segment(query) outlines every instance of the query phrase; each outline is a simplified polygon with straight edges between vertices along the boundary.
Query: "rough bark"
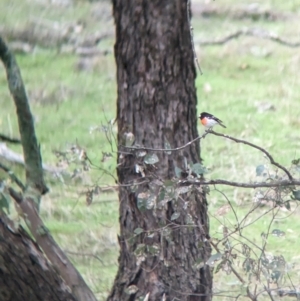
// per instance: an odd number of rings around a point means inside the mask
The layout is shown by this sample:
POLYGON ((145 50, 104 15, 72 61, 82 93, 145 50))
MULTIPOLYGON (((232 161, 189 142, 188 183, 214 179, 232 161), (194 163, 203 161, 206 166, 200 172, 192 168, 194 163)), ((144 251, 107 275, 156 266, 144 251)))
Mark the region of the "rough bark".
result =
POLYGON ((36 301, 73 301, 77 300, 71 294, 61 278, 43 255, 39 248, 25 232, 22 228, 18 230, 13 229, 6 217, 0 214, 0 300, 4 301, 8 300, 21 301, 25 300, 36 301))
POLYGON ((181 177, 186 177, 189 173, 187 165, 201 162, 199 144, 195 143, 178 152, 147 152, 150 157, 154 153, 159 157, 159 163, 148 164, 142 154, 135 150, 122 147, 133 134, 135 146, 140 145, 150 148, 164 148, 169 145, 173 148, 179 147, 197 137, 196 118, 196 109, 195 70, 187 14, 187 4, 185 0, 155 0, 151 1, 137 0, 126 1, 113 0, 113 9, 116 26, 116 35, 115 54, 117 65, 118 97, 117 102, 118 138, 119 149, 118 167, 120 210, 120 246, 119 269, 115 282, 108 300, 178 300, 210 300, 212 279, 209 268, 203 263, 209 258, 211 250, 207 240, 209 230, 205 195, 202 190, 190 187, 188 194, 179 194, 180 182, 173 187, 165 188, 175 176, 175 167, 182 168, 181 177), (148 199, 144 208, 140 205, 143 198, 148 199))

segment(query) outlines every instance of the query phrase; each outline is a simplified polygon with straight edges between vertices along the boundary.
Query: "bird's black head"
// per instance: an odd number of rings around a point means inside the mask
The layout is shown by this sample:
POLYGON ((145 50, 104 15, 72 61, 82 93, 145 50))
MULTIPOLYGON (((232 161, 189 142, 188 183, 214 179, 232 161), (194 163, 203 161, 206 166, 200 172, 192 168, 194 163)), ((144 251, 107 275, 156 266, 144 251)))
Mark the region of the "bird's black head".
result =
POLYGON ((199 116, 200 119, 202 119, 206 117, 210 117, 212 115, 206 112, 202 112, 199 116))

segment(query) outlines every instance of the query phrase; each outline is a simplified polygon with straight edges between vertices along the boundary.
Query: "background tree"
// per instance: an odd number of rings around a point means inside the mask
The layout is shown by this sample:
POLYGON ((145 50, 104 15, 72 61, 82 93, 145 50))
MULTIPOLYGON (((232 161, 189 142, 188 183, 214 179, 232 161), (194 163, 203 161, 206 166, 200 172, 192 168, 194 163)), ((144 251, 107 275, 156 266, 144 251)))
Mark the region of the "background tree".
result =
POLYGON ((6 191, 18 204, 22 212, 25 221, 38 246, 43 250, 54 267, 50 269, 45 263, 45 259, 39 249, 29 237, 25 236, 22 230, 16 231, 16 235, 21 236, 21 240, 8 234, 7 227, 13 229, 1 208, 0 222, 2 227, 0 234, 0 254, 1 260, 0 269, 3 273, 5 279, 2 284, 3 289, 1 300, 41 300, 41 297, 45 300, 73 300, 74 298, 68 291, 64 284, 56 273, 58 272, 70 289, 77 300, 87 300, 94 301, 96 298, 74 266, 55 241, 41 219, 38 212, 42 196, 49 191, 45 184, 40 149, 37 141, 33 119, 21 74, 13 54, 8 48, 4 41, 0 36, 0 58, 5 68, 9 89, 15 104, 18 120, 19 130, 24 157, 26 186, 19 180, 10 169, 0 163, 0 168, 8 175, 16 187, 10 184, 6 186, 1 181, 1 205, 3 206, 3 196, 2 191, 6 191), (23 247, 23 243, 28 245, 23 247))
POLYGON ((116 27, 115 55, 117 66, 117 76, 118 88, 117 111, 119 156, 117 173, 120 185, 119 193, 120 209, 120 234, 119 241, 121 249, 119 260, 119 270, 112 290, 108 300, 137 300, 144 297, 148 300, 209 300, 211 296, 211 276, 209 268, 202 263, 210 257, 210 247, 207 241, 209 229, 205 193, 198 188, 185 189, 179 183, 175 188, 171 180, 177 176, 183 178, 190 174, 190 166, 200 166, 200 144, 194 143, 179 151, 155 152, 148 148, 177 148, 197 137, 196 118, 196 100, 195 79, 196 75, 187 12, 187 0, 144 1, 136 0, 129 1, 113 0, 113 10, 116 27), (123 145, 133 144, 134 148, 124 148, 123 145), (135 146, 143 146, 148 149, 143 151, 135 146))

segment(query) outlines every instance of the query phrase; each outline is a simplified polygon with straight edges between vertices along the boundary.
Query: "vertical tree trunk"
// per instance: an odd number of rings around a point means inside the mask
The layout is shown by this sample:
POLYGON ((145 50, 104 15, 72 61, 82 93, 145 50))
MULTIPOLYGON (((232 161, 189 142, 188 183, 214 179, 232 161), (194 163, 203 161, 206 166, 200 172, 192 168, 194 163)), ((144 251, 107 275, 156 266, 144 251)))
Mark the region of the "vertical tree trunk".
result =
POLYGON ((174 148, 179 147, 197 137, 196 111, 195 70, 187 14, 187 0, 113 0, 113 9, 116 26, 116 35, 115 54, 117 65, 118 94, 117 109, 119 154, 118 161, 118 176, 121 186, 119 191, 120 207, 120 245, 119 270, 108 301, 141 300, 210 300, 212 280, 209 268, 203 263, 209 258, 211 250, 207 240, 209 230, 205 195, 202 190, 194 187, 183 187, 179 180, 175 181, 175 176, 186 177, 190 174, 188 166, 200 162, 200 149, 198 143, 194 143, 179 151, 165 152, 147 150, 147 155, 141 151, 121 147, 134 138, 134 146, 143 146, 149 148, 174 148))

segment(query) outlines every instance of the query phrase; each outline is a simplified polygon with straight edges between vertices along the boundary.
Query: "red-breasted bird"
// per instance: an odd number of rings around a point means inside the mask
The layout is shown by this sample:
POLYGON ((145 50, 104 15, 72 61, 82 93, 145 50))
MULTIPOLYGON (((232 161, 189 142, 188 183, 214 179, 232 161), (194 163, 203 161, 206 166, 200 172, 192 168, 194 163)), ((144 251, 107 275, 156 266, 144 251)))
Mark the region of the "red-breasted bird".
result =
POLYGON ((226 127, 221 120, 211 114, 204 112, 202 112, 199 117, 200 121, 201 121, 202 125, 209 129, 210 129, 217 124, 218 124, 223 127, 226 128, 226 127))

